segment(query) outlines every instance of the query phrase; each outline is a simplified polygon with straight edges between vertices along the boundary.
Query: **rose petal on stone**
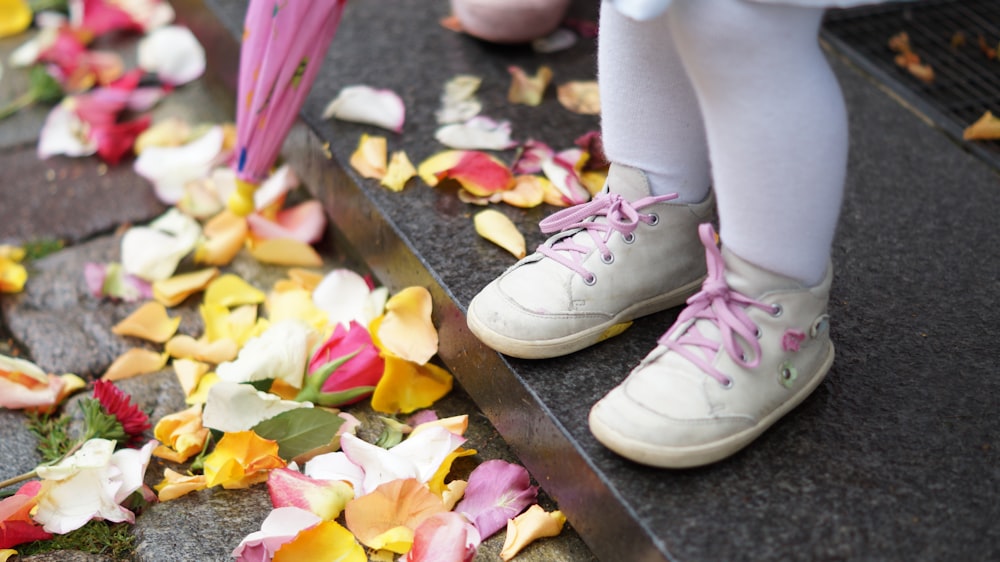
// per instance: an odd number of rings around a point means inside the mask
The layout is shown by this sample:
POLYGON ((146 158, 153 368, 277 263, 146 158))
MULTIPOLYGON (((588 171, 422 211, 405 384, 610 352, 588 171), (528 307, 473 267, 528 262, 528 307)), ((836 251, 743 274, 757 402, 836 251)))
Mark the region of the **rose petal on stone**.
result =
POLYGON ((508 71, 511 75, 511 84, 509 88, 507 98, 510 103, 537 106, 541 104, 546 90, 552 78, 552 70, 547 66, 540 66, 535 75, 529 76, 522 68, 515 66, 508 67, 508 71))
POLYGON ((380 347, 403 359, 422 365, 426 363, 437 353, 439 340, 438 335, 431 318, 433 306, 431 295, 427 289, 421 286, 413 286, 404 289, 389 299, 386 305, 386 312, 377 330, 377 337, 380 342, 380 347))
POLYGON ((387 142, 385 137, 362 134, 357 148, 350 158, 350 164, 364 178, 382 179, 387 174, 387 142))
POLYGON ((523 514, 508 522, 505 541, 500 554, 501 560, 508 561, 530 543, 540 538, 557 536, 561 532, 566 520, 565 516, 560 511, 546 512, 539 505, 533 505, 523 514))
POLYGON ((210 342, 203 340, 197 340, 190 336, 181 334, 172 338, 165 344, 165 351, 172 357, 180 359, 189 359, 213 364, 217 364, 232 360, 237 356, 239 348, 235 341, 228 339, 221 339, 210 342))
POLYGON ((540 176, 524 174, 514 177, 514 188, 499 193, 502 201, 510 205, 522 208, 533 208, 543 203, 545 198, 546 184, 550 184, 548 179, 540 176))
POLYGON ((336 98, 329 103, 322 113, 324 119, 334 118, 347 121, 369 124, 393 131, 398 133, 402 131, 405 119, 405 106, 399 95, 389 89, 377 89, 364 85, 355 85, 345 87, 339 92, 336 98))
POLYGON ((167 307, 173 307, 179 305, 190 296, 205 289, 211 281, 218 276, 219 270, 214 267, 174 276, 165 280, 154 282, 152 286, 153 296, 158 302, 167 307))
POLYGON ((600 98, 597 83, 596 81, 573 81, 560 85, 557 89, 557 97, 561 104, 567 109, 575 113, 590 115, 596 115, 600 114, 600 98))
POLYGON ((224 132, 221 126, 213 126, 201 136, 181 146, 146 147, 136 159, 133 165, 135 172, 151 182, 158 198, 166 204, 175 204, 182 199, 187 182, 197 180, 208 176, 223 147, 224 132))
POLYGON ((386 172, 380 183, 384 186, 396 192, 402 191, 408 181, 417 174, 416 169, 411 162, 405 152, 401 151, 396 151, 391 155, 386 172))
POLYGON ((163 343, 170 339, 176 332, 181 320, 180 317, 170 318, 163 304, 150 300, 135 310, 127 317, 112 327, 112 333, 123 336, 131 336, 158 343, 163 343))
POLYGON ((139 67, 156 75, 161 82, 172 85, 183 85, 196 79, 204 73, 206 64, 204 49, 189 29, 181 26, 165 26, 157 29, 148 34, 139 41, 137 53, 139 67))
POLYGON ((486 116, 477 116, 461 124, 449 124, 438 129, 435 134, 435 138, 441 143, 451 148, 467 150, 505 150, 515 147, 518 143, 511 139, 511 125, 509 121, 496 121, 486 116))
POLYGON ((101 378, 102 380, 115 381, 155 372, 164 368, 169 356, 166 352, 161 354, 151 350, 136 348, 131 348, 114 360, 101 378))
POLYGON ((292 239, 283 238, 266 240, 255 243, 249 253, 256 259, 263 263, 286 266, 309 267, 320 267, 323 263, 322 257, 308 244, 292 239))
POLYGON ((488 209, 478 212, 474 217, 475 230, 479 235, 503 248, 519 259, 526 256, 526 243, 524 237, 510 219, 502 213, 493 209, 488 209))

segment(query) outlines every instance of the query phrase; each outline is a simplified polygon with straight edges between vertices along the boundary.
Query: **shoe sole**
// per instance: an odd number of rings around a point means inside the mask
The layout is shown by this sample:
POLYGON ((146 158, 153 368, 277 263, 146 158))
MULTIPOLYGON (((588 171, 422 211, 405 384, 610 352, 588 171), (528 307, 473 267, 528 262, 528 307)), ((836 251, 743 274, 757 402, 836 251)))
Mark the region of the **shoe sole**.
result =
POLYGON ((575 352, 620 334, 628 327, 626 324, 638 318, 681 305, 702 286, 703 277, 672 291, 633 305, 618 314, 608 321, 579 332, 558 338, 546 340, 522 340, 509 337, 494 331, 478 320, 471 308, 467 315, 467 326, 486 345, 503 354, 524 359, 541 359, 558 357, 575 352))
POLYGON ((689 447, 675 447, 651 445, 625 436, 597 421, 592 414, 588 417, 591 432, 603 445, 620 455, 635 462, 653 467, 678 469, 702 466, 717 462, 734 454, 752 442, 778 420, 800 404, 820 385, 832 365, 834 357, 834 348, 831 343, 828 355, 811 381, 773 412, 763 418, 754 426, 724 439, 715 442, 689 447))

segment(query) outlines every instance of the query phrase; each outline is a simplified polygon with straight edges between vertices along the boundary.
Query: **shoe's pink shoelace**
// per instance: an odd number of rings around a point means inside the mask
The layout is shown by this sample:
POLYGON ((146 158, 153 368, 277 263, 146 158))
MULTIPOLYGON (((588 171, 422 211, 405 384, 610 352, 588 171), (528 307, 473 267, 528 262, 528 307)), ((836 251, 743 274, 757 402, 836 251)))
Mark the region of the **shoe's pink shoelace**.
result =
POLYGON ((776 315, 781 310, 771 305, 759 302, 729 288, 724 276, 725 267, 721 253, 715 241, 715 232, 711 225, 706 223, 699 226, 699 235, 706 250, 707 264, 707 277, 700 292, 687 299, 688 306, 682 311, 674 325, 659 339, 659 343, 682 356, 723 385, 728 387, 733 381, 717 369, 710 363, 722 346, 735 363, 745 368, 754 368, 759 364, 761 349, 758 339, 758 326, 747 316, 746 307, 757 307, 776 315), (707 337, 697 328, 697 320, 707 320, 713 323, 719 332, 718 340, 707 337), (737 341, 737 336, 745 342, 750 349, 750 358, 737 341), (685 330, 678 338, 672 338, 674 332, 681 329, 685 330))
POLYGON ((630 202, 617 193, 602 193, 589 202, 559 211, 541 221, 539 226, 543 233, 566 232, 565 237, 539 247, 539 252, 574 271, 590 284, 596 280, 595 275, 582 266, 583 259, 592 251, 592 247, 580 244, 573 240, 572 235, 582 229, 587 231, 606 262, 614 257, 606 244, 614 233, 620 233, 627 240, 631 238, 639 223, 651 224, 656 220, 653 215, 638 213, 645 207, 677 198, 676 194, 645 197, 634 202, 630 202), (606 221, 597 221, 597 217, 605 217, 606 221))

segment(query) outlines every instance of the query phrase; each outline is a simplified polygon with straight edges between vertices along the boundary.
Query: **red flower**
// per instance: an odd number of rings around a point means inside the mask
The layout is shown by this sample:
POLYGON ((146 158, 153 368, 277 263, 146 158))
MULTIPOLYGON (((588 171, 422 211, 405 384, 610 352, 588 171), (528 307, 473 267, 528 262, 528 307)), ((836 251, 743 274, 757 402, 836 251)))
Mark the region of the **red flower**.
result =
POLYGON ((114 384, 108 381, 97 380, 94 387, 94 397, 100 404, 105 413, 113 416, 121 423, 125 433, 134 439, 140 437, 145 431, 151 427, 147 414, 136 405, 131 402, 131 396, 118 389, 114 384))
POLYGON ((354 403, 371 394, 384 372, 385 364, 366 329, 352 320, 349 331, 339 324, 329 339, 316 351, 309 364, 308 371, 312 385, 319 381, 311 380, 321 375, 316 373, 331 363, 351 356, 333 370, 319 388, 320 397, 309 397, 326 406, 344 405, 354 403))

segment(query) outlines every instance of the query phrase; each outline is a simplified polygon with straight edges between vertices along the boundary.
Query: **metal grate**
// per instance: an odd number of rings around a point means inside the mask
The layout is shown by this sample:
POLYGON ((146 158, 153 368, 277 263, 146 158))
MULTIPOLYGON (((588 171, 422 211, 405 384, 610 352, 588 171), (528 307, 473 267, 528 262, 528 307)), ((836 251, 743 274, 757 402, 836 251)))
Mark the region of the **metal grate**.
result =
POLYGON ((989 110, 1000 117, 1000 54, 991 60, 978 45, 980 36, 987 46, 1000 50, 1000 0, 925 0, 917 2, 898 2, 858 8, 828 11, 824 25, 823 37, 840 51, 881 80, 959 141, 1000 169, 1000 141, 961 141, 961 132, 989 110), (895 54, 888 46, 889 38, 902 31, 907 31, 914 52, 934 69, 935 77, 931 84, 924 83, 894 63, 895 54), (958 33, 964 34, 965 45, 953 46, 953 37, 958 33))

